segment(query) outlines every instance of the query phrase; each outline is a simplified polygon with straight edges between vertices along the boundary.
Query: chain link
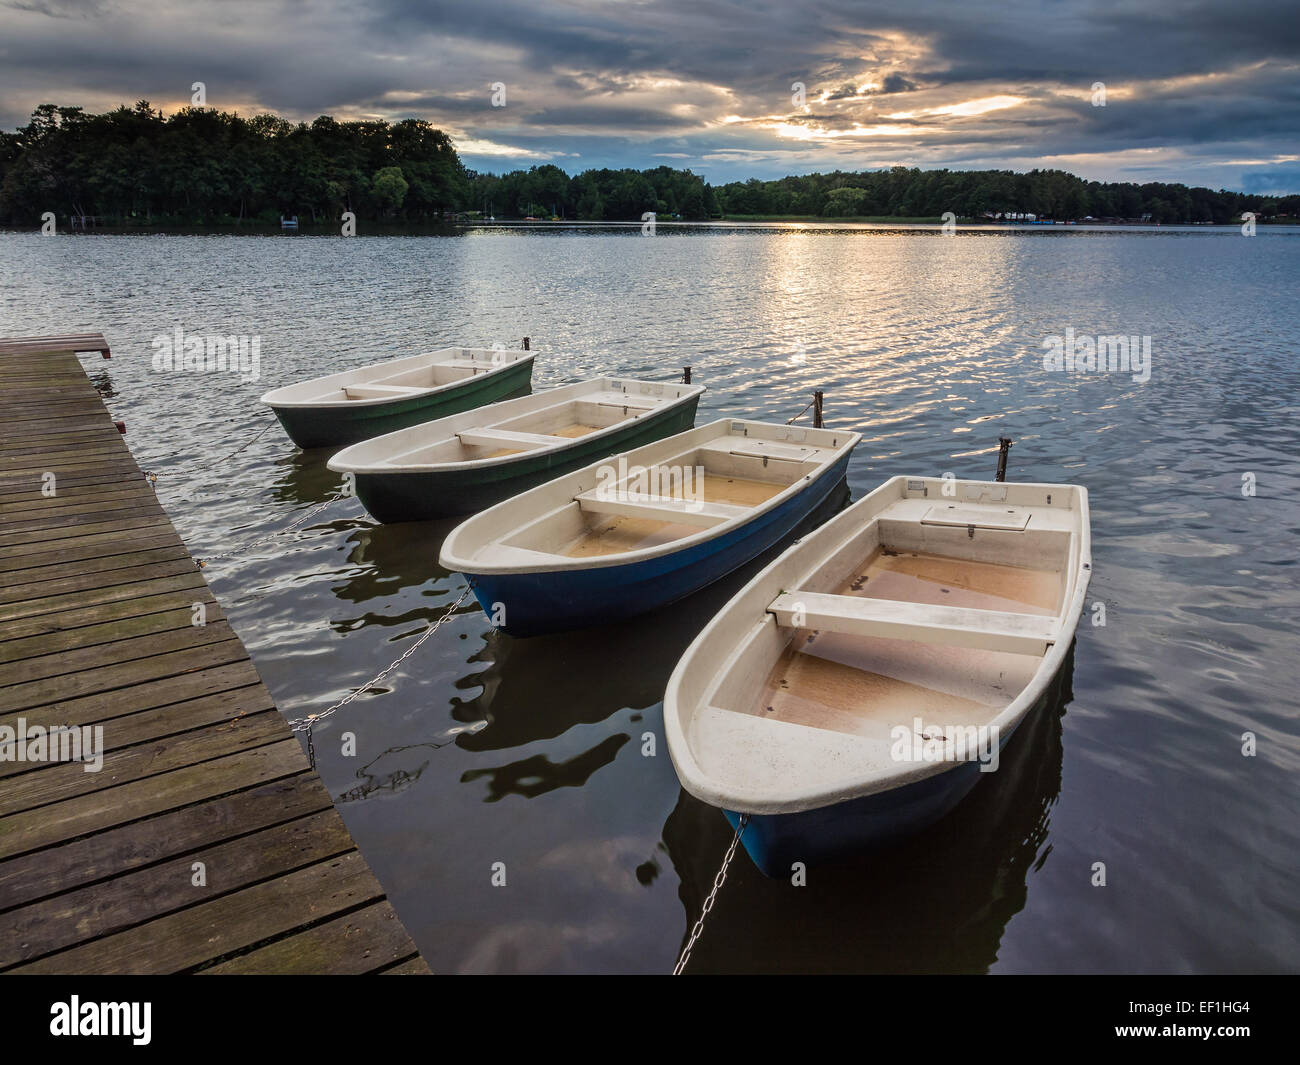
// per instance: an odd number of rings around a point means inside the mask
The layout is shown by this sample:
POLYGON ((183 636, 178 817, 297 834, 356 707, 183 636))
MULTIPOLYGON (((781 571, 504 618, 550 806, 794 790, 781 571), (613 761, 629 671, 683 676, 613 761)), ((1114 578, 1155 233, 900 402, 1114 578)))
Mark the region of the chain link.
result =
MULTIPOLYGON (((211 466, 217 466, 234 457, 250 446, 276 425, 277 421, 273 419, 261 430, 229 454, 215 461, 211 466)), ((151 471, 144 471, 145 479, 155 488, 158 480, 158 473, 151 471)))
POLYGON ((315 515, 320 513, 333 503, 350 496, 342 493, 338 493, 311 508, 285 528, 276 530, 243 546, 240 550, 207 556, 201 559, 195 559, 199 569, 205 568, 209 561, 230 558, 245 554, 251 549, 271 541, 284 534, 296 531, 300 526, 315 515))
POLYGON ((475 586, 471 580, 457 598, 438 619, 431 623, 415 642, 400 656, 368 682, 323 711, 290 721, 291 732, 307 732, 308 753, 311 766, 315 768, 313 729, 317 723, 353 701, 382 681, 396 668, 419 649, 439 628, 451 618, 475 586))
POLYGON ((218 460, 218 464, 224 462, 240 453, 263 436, 268 431, 278 423, 276 419, 271 422, 241 446, 223 458, 218 460))
POLYGON ((810 409, 814 406, 816 400, 814 400, 809 402, 809 404, 793 417, 787 420, 786 424, 788 425, 792 424, 805 414, 810 409))
MULTIPOLYGON (((283 529, 277 530, 246 545, 238 551, 228 552, 194 559, 199 569, 205 568, 209 561, 225 559, 245 554, 250 549, 271 541, 284 533, 296 531, 302 524, 337 500, 348 496, 344 493, 339 493, 314 506, 283 529)), ((213 464, 219 465, 232 458, 253 444, 278 423, 273 420, 233 451, 213 464)), ((153 471, 144 471, 145 479, 156 492, 159 475, 153 471)))
POLYGON ((705 920, 714 905, 718 892, 725 882, 729 866, 735 855, 737 848, 749 819, 749 814, 745 813, 740 816, 735 833, 714 881, 712 889, 705 901, 700 915, 671 975, 681 975, 690 957, 691 951, 702 932, 705 920))

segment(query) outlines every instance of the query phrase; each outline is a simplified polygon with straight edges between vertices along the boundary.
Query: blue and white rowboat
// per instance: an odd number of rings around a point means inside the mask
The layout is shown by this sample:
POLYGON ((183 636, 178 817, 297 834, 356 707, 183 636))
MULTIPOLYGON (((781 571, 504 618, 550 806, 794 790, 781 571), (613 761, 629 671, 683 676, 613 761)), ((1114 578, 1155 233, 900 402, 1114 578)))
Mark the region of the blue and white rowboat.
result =
POLYGON ((842 480, 859 434, 842 430, 800 428, 726 418, 604 460, 520 494, 473 517, 455 529, 442 546, 440 565, 471 577, 477 597, 494 624, 510 635, 526 636, 605 623, 643 613, 693 593, 782 543, 823 503, 842 480))
POLYGON ((743 588, 690 645, 669 680, 663 710, 668 747, 682 785, 689 794, 724 811, 734 827, 748 814, 741 841, 757 866, 768 876, 789 876, 795 861, 809 866, 918 832, 950 811, 988 771, 995 771, 1002 746, 1051 685, 1070 648, 1092 571, 1087 490, 1066 484, 1019 484, 895 477, 787 550, 743 588))

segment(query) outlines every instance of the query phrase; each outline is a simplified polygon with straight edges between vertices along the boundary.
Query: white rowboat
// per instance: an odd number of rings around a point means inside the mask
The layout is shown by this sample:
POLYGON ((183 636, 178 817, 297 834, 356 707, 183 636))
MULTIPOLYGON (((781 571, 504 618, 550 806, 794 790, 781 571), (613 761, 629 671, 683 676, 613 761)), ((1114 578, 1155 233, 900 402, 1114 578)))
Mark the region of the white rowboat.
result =
POLYGON ((734 826, 749 815, 741 841, 767 875, 789 875, 791 862, 827 860, 917 831, 947 813, 996 763, 1001 746, 1049 688, 1071 645, 1092 571, 1087 490, 1066 484, 1018 484, 895 477, 784 552, 734 597, 690 645, 669 680, 664 705, 665 733, 684 790, 727 813, 734 826))
POLYGON ((787 540, 804 521, 815 515, 842 481, 859 434, 843 430, 798 428, 740 419, 723 419, 595 463, 511 498, 467 520, 447 536, 439 564, 473 579, 477 598, 497 626, 511 635, 530 635, 599 624, 643 613, 693 593, 787 540))

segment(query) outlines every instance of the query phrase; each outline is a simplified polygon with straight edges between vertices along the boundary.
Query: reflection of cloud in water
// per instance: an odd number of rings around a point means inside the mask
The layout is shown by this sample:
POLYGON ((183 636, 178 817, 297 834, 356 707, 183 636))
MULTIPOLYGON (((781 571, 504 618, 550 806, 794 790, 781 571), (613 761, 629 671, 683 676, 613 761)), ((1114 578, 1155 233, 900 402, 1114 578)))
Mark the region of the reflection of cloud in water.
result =
POLYGON ((527 798, 533 798, 562 787, 581 787, 597 771, 613 762, 618 750, 631 739, 627 734, 608 737, 591 749, 563 762, 555 763, 544 755, 538 755, 496 768, 466 771, 461 778, 463 784, 483 778, 488 778, 488 795, 483 801, 495 802, 509 794, 517 794, 527 798))
POLYGON ((539 870, 554 871, 567 875, 587 886, 597 886, 621 894, 640 894, 648 881, 642 879, 642 867, 656 863, 644 861, 646 854, 656 848, 656 842, 647 837, 620 836, 607 839, 588 838, 562 843, 541 856, 537 863, 539 870))
POLYGON ((585 970, 584 961, 601 948, 615 948, 625 934, 618 920, 607 919, 585 920, 580 924, 549 924, 539 921, 524 921, 495 925, 472 949, 458 967, 460 973, 551 972, 585 970))

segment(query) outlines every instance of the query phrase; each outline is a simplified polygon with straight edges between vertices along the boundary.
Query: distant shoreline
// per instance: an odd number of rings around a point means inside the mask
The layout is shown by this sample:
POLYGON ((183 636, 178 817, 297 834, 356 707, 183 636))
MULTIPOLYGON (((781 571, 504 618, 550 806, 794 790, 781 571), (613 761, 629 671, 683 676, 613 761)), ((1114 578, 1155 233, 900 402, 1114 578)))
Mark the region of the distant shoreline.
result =
MULTIPOLYGON (((803 226, 813 228, 857 227, 933 229, 943 226, 944 219, 932 217, 859 216, 842 217, 800 216, 733 216, 707 220, 656 220, 656 227, 669 230, 704 229, 759 229, 782 226, 803 226)), ((557 230, 641 230, 644 224, 639 221, 611 221, 494 219, 448 222, 440 224, 359 224, 356 237, 400 237, 451 236, 470 230, 512 229, 536 231, 557 230)), ((200 225, 96 225, 85 229, 60 226, 56 233, 61 236, 222 236, 276 237, 283 236, 340 237, 339 225, 303 224, 295 229, 284 229, 274 224, 220 224, 200 225)), ((1030 232, 1124 230, 1237 230, 1241 223, 1176 223, 1083 221, 1073 222, 1038 222, 959 218, 954 225, 960 230, 1010 230, 1030 232)), ((1289 220, 1259 221, 1255 224, 1261 228, 1295 228, 1299 223, 1289 220)), ((40 233, 40 227, 0 226, 0 234, 40 233)))
MULTIPOLYGON (((1240 223, 1159 223, 1135 221, 1074 220, 1070 221, 1041 220, 1037 221, 967 217, 957 217, 955 223, 959 227, 986 226, 990 227, 1047 228, 1061 226, 1076 227, 1139 228, 1236 228, 1240 223)), ((718 221, 729 222, 778 223, 888 225, 941 225, 946 221, 941 217, 847 216, 839 217, 790 215, 786 216, 750 215, 731 215, 718 221)))

